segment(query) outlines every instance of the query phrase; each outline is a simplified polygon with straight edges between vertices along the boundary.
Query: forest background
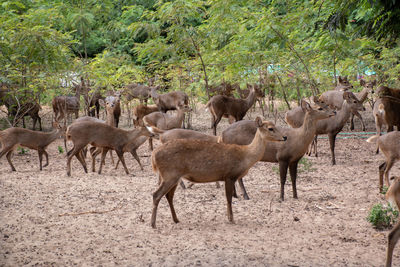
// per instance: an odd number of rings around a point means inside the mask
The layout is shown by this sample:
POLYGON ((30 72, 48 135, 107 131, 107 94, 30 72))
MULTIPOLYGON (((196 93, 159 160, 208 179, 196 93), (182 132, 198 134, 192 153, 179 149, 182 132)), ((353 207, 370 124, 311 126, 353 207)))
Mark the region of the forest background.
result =
POLYGON ((72 82, 80 76, 90 80, 92 87, 102 91, 119 90, 131 82, 158 85, 164 90, 182 90, 203 103, 210 97, 209 87, 225 81, 242 84, 262 82, 267 95, 288 100, 299 99, 331 89, 335 84, 339 75, 348 75, 351 80, 372 75, 381 84, 398 87, 400 83, 400 0, 322 0, 306 1, 284 0, 178 0, 174 1, 138 0, 104 1, 85 0, 22 0, 18 1, 0 1, 0 82, 11 85, 14 91, 23 94, 35 95, 42 103, 49 103, 55 95, 71 93, 72 82))

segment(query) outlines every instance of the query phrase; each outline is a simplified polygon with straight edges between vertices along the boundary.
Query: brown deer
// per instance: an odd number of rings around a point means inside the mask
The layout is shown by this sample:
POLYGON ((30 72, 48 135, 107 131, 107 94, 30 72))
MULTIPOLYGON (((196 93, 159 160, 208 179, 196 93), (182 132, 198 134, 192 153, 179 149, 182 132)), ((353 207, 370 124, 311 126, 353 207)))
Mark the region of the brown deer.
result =
POLYGON ((11 161, 12 154, 17 146, 21 146, 38 151, 39 158, 39 162, 40 170, 42 170, 42 157, 44 153, 46 159, 46 163, 43 167, 47 167, 49 163, 48 158, 48 154, 46 151, 47 146, 57 139, 62 137, 65 132, 65 128, 60 127, 58 123, 54 121, 53 126, 54 130, 49 133, 34 131, 22 128, 15 127, 9 128, 3 131, 0 131, 0 141, 2 145, 2 149, 0 153, 0 158, 5 155, 9 164, 11 167, 12 171, 17 171, 11 161))
POLYGON ((348 77, 346 76, 342 77, 340 75, 338 79, 339 84, 336 86, 334 90, 342 91, 346 91, 353 88, 353 85, 348 81, 348 77))
POLYGON ((381 136, 376 135, 369 138, 366 142, 373 143, 377 143, 378 147, 383 153, 385 157, 385 162, 379 166, 379 189, 381 193, 383 189, 383 177, 385 178, 385 182, 388 187, 389 185, 389 172, 392 167, 396 161, 400 160, 400 131, 394 131, 381 136))
MULTIPOLYGON (((166 113, 158 112, 154 112, 147 115, 143 117, 143 121, 144 125, 151 133, 156 133, 154 132, 158 129, 164 130, 168 130, 176 128, 181 128, 183 123, 184 117, 185 112, 189 112, 192 110, 191 109, 187 107, 183 107, 182 109, 178 109, 176 115, 171 115, 166 113)), ((153 145, 152 138, 149 138, 149 141, 150 149, 153 150, 153 145)))
MULTIPOLYGON (((142 104, 147 105, 148 98, 151 96, 151 90, 153 87, 150 87, 142 84, 132 83, 127 85, 126 85, 123 90, 123 95, 127 98, 125 99, 129 102, 133 99, 139 99, 141 105, 142 104)), ((160 87, 156 86, 158 87, 154 87, 156 90, 160 87)))
POLYGON ((276 128, 272 122, 263 121, 258 116, 255 122, 257 131, 250 145, 241 146, 237 145, 219 143, 197 140, 189 140, 181 139, 166 143, 154 150, 151 157, 153 170, 158 173, 161 180, 160 186, 153 194, 153 208, 151 222, 152 227, 156 228, 156 219, 158 204, 162 197, 166 196, 169 204, 173 220, 176 224, 179 222, 174 209, 173 200, 174 195, 177 185, 181 178, 197 183, 202 183, 220 181, 225 181, 225 189, 227 201, 228 220, 234 224, 232 209, 232 199, 234 184, 236 180, 244 176, 253 165, 262 158, 268 141, 283 141, 287 139, 276 128))
POLYGON ((101 173, 102 167, 105 157, 105 156, 109 149, 114 149, 123 165, 126 173, 130 174, 126 166, 123 155, 125 149, 124 148, 135 141, 140 136, 150 136, 151 134, 143 127, 128 131, 117 128, 103 123, 88 121, 83 121, 85 122, 74 123, 68 126, 66 133, 67 140, 71 140, 75 146, 67 153, 67 175, 71 176, 71 161, 73 156, 77 157, 87 174, 87 168, 85 160, 82 155, 81 150, 89 144, 94 146, 103 148, 99 173, 101 173))
POLYGON ((141 104, 139 105, 134 107, 133 112, 134 117, 133 120, 133 124, 135 127, 140 126, 144 126, 143 121, 143 117, 151 113, 158 111, 158 107, 155 105, 146 106, 141 104))
POLYGON ((239 88, 240 90, 240 88, 239 84, 232 84, 228 82, 223 81, 221 84, 217 85, 213 85, 209 86, 209 89, 210 95, 214 96, 215 95, 223 95, 229 97, 233 97, 233 92, 239 88))
POLYGON ((254 110, 256 106, 256 103, 258 103, 260 108, 262 111, 262 115, 265 116, 264 111, 263 105, 263 101, 265 97, 265 91, 263 90, 261 85, 257 84, 252 85, 252 86, 249 84, 247 84, 247 89, 240 89, 239 85, 236 89, 241 99, 243 99, 247 98, 250 92, 250 88, 252 87, 256 90, 255 91, 256 100, 255 98, 254 110))
MULTIPOLYGON (((335 114, 329 107, 314 109, 306 102, 302 100, 301 105, 305 112, 304 122, 300 128, 277 128, 287 137, 287 141, 279 143, 275 142, 270 142, 266 145, 263 157, 262 156, 261 161, 270 162, 275 162, 279 163, 279 167, 281 186, 280 197, 283 202, 284 199, 284 188, 286 181, 288 167, 289 169, 292 183, 293 193, 293 197, 297 199, 297 191, 296 187, 297 171, 298 162, 306 152, 315 135, 317 128, 317 121, 331 117, 335 114)), ((250 143, 254 136, 257 128, 254 122, 245 120, 243 121, 236 122, 222 132, 222 140, 224 143, 231 144, 246 145, 250 143)), ((239 184, 241 187, 245 197, 247 194, 242 179, 239 179, 239 184)))
MULTIPOLYGON (((394 248, 400 237, 400 221, 398 221, 391 231, 388 236, 388 243, 387 252, 386 263, 386 267, 391 267, 392 265, 392 260, 393 252, 394 248)), ((395 177, 394 181, 387 191, 385 196, 388 201, 391 202, 392 205, 397 207, 397 209, 400 209, 400 177, 395 177)))
POLYGON ((232 116, 237 122, 243 119, 247 112, 253 105, 256 97, 255 94, 255 89, 251 87, 248 97, 245 99, 238 99, 224 96, 220 95, 214 96, 210 99, 206 105, 206 110, 209 109, 212 116, 212 126, 214 135, 218 135, 216 133, 217 126, 224 115, 232 116))
MULTIPOLYGON (((320 97, 320 101, 323 101, 332 106, 338 109, 341 109, 344 101, 343 95, 345 91, 339 90, 330 90, 332 91, 327 91, 323 93, 320 97)), ((364 103, 366 100, 369 92, 373 92, 373 88, 376 84, 376 81, 367 82, 362 79, 361 78, 360 83, 360 85, 364 87, 363 88, 361 92, 355 93, 354 94, 361 103, 364 103)), ((357 110, 355 110, 351 113, 350 122, 350 129, 354 131, 354 116, 356 116, 360 119, 362 126, 362 130, 365 131, 366 129, 364 122, 362 118, 362 117, 357 110)))
POLYGON ((161 94, 161 95, 156 92, 157 87, 153 87, 151 90, 151 96, 153 100, 157 106, 159 111, 165 113, 169 110, 175 110, 180 109, 184 107, 188 107, 189 101, 189 99, 186 93, 179 91, 173 91, 165 94, 161 94))
MULTIPOLYGON (((121 115, 120 96, 121 96, 120 92, 116 92, 115 94, 114 92, 114 96, 108 96, 105 98, 105 102, 106 104, 107 102, 109 106, 112 107, 112 111, 114 122, 114 126, 118 128, 120 115, 121 115)), ((107 114, 107 117, 108 119, 109 117, 107 114)), ((104 102, 100 102, 100 103, 104 103, 104 102)), ((110 122, 109 118, 108 122, 110 122)), ((107 113, 107 108, 106 111, 107 113)))
MULTIPOLYGON (((302 108, 303 107, 299 106, 297 107, 292 109, 286 112, 285 116, 285 120, 287 124, 293 128, 298 128, 302 126, 304 119, 305 113, 302 108)), ((315 103, 314 108, 319 108, 317 107, 325 108, 329 106, 329 105, 322 100, 314 96, 313 99, 314 105, 315 103)))
POLYGON ((79 84, 74 84, 75 96, 57 96, 53 98, 52 102, 52 106, 54 114, 54 120, 58 122, 60 122, 63 118, 64 120, 64 125, 66 125, 66 122, 68 115, 73 113, 75 114, 75 118, 76 120, 79 116, 80 102, 80 98, 81 90, 85 87, 85 83, 82 77, 81 79, 81 83, 79 84))
POLYGON ((383 106, 384 110, 384 116, 383 114, 384 120, 388 126, 388 132, 393 131, 395 125, 397 128, 397 130, 400 130, 400 89, 395 89, 384 86, 381 86, 375 91, 379 98, 378 98, 383 106))
POLYGON ((336 165, 335 155, 335 151, 334 153, 336 138, 337 134, 342 131, 343 127, 349 119, 351 113, 355 113, 357 111, 366 111, 362 104, 352 92, 344 92, 343 95, 344 102, 341 109, 337 113, 335 117, 319 121, 317 124, 316 136, 314 140, 313 147, 314 145, 315 154, 317 157, 317 140, 318 140, 317 136, 321 134, 328 134, 328 137, 330 145, 331 155, 331 159, 332 165, 336 165))

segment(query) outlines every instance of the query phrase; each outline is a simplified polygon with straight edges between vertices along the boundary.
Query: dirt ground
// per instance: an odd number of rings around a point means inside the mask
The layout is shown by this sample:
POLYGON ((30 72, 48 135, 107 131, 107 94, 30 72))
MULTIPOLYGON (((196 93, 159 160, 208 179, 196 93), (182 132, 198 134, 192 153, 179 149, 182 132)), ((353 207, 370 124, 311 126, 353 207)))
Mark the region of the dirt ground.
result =
MULTIPOLYGON (((157 219, 157 229, 151 228, 152 194, 157 188, 157 178, 151 169, 150 158, 151 154, 146 143, 137 150, 144 167, 142 172, 130 154, 124 154, 131 174, 127 176, 120 165, 115 171, 108 160, 102 175, 91 173, 85 174, 79 162, 74 158, 71 178, 66 176, 66 152, 59 153, 58 147, 64 145, 61 139, 49 146, 50 165, 39 172, 37 151, 28 150, 24 155, 16 153, 13 159, 17 172, 12 172, 5 158, 0 159, 0 266, 20 266, 24 265, 87 266, 263 266, 382 266, 385 261, 387 235, 389 231, 376 231, 366 219, 369 211, 375 203, 384 203, 383 196, 378 193, 378 166, 383 160, 383 154, 375 155, 375 146, 365 142, 366 135, 347 135, 336 142, 336 166, 331 166, 328 139, 319 140, 319 157, 305 157, 311 166, 301 168, 297 184, 299 199, 293 199, 290 180, 287 184, 285 202, 279 202, 279 181, 276 164, 259 162, 251 168, 244 180, 251 200, 234 199, 233 210, 235 224, 228 223, 226 212, 226 200, 223 186, 218 189, 214 183, 194 185, 191 190, 178 187, 174 200, 175 206, 180 223, 176 224, 172 221, 168 204, 165 198, 160 202, 157 219)), ((209 133, 210 116, 201 106, 193 116, 193 129, 209 133)), ((369 132, 375 131, 370 108, 363 115, 367 122, 369 132)), ((49 131, 51 114, 44 108, 45 117, 44 128, 49 131)), ((400 265, 400 248, 394 251, 394 266, 400 265)), ((229 125, 225 118, 218 127, 218 133, 229 125)), ((393 167, 391 174, 400 175, 400 163, 393 167)), ((249 116, 253 119, 261 112, 252 111, 249 116)), ((356 119, 356 131, 360 131, 360 124, 356 119)), ((123 128, 128 122, 123 118, 123 128)), ((276 124, 283 125, 282 118, 276 124)), ((343 130, 350 132, 347 125, 343 130)))

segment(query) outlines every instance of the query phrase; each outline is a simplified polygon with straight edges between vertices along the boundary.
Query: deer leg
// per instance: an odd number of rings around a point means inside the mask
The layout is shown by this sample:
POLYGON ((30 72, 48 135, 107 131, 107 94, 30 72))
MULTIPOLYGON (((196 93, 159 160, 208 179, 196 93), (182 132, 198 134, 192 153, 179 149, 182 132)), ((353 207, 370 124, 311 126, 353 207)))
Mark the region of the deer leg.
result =
POLYGON ((92 160, 92 172, 95 172, 96 157, 101 153, 101 149, 100 148, 92 147, 90 148, 90 152, 92 160))
POLYGON ((244 179, 240 178, 238 180, 239 185, 241 189, 245 200, 249 200, 249 198, 244 185, 243 180, 244 179))
POLYGON ((101 151, 102 154, 101 155, 100 166, 98 172, 98 174, 101 174, 102 168, 105 161, 106 153, 107 155, 108 149, 106 148, 102 148, 101 151))
POLYGON ((75 155, 79 162, 80 162, 84 169, 85 173, 88 173, 86 163, 82 153, 82 150, 81 150, 75 155))
POLYGON ((125 170, 126 174, 129 174, 129 171, 125 163, 125 160, 124 159, 122 150, 116 150, 117 155, 119 158, 125 170))
MULTIPOLYGON (((377 117, 375 117, 375 122, 377 135, 379 136, 381 135, 382 125, 383 124, 381 119, 377 117)), ((379 145, 377 144, 376 154, 380 153, 379 152, 379 145)))
POLYGON ((149 144, 149 148, 152 152, 153 150, 153 138, 151 137, 150 136, 148 140, 149 144))
MULTIPOLYGON (((74 146, 71 150, 67 152, 67 176, 71 176, 71 163, 72 157, 76 155, 78 153, 79 153, 82 147, 75 147, 75 144, 74 146)), ((77 158, 79 159, 78 156, 77 158)))
POLYGON ((169 192, 172 188, 172 187, 176 186, 177 182, 179 181, 180 177, 176 177, 178 178, 173 178, 167 181, 166 182, 163 178, 159 187, 153 194, 153 205, 151 221, 151 226, 156 229, 156 220, 157 210, 159 202, 163 196, 169 192))
POLYGON ((215 121, 214 120, 213 127, 213 132, 215 136, 217 135, 216 132, 217 126, 219 123, 222 117, 222 115, 220 115, 220 117, 219 115, 215 121))
POLYGON ((350 115, 350 130, 353 131, 354 129, 354 117, 355 113, 352 112, 350 115))
POLYGON ((364 123, 363 119, 360 113, 358 112, 355 113, 355 114, 361 122, 362 126, 362 130, 365 131, 366 131, 366 127, 364 123))
POLYGON ((42 159, 43 153, 42 149, 39 148, 38 150, 39 162, 40 167, 40 171, 42 171, 42 159))
POLYGON ((293 197, 293 198, 297 199, 298 198, 297 194, 296 181, 297 177, 298 161, 296 161, 289 164, 289 170, 292 183, 293 197))
POLYGON ((33 122, 32 126, 32 130, 35 130, 36 129, 36 125, 37 119, 34 115, 34 117, 32 117, 33 122))
POLYGON ((134 158, 135 158, 139 165, 142 171, 143 171, 143 167, 141 163, 138 155, 137 154, 136 150, 132 150, 131 153, 134 158))
POLYGON ((232 208, 232 201, 234 186, 234 182, 233 180, 228 178, 229 179, 225 179, 225 190, 227 201, 227 213, 229 222, 234 223, 232 208))
POLYGON ((40 116, 39 115, 37 119, 39 123, 39 130, 42 131, 42 125, 40 116))
POLYGON ((328 134, 330 146, 331 152, 332 161, 332 165, 336 165, 334 149, 335 149, 335 144, 336 134, 328 134))
POLYGON ((48 154, 43 148, 43 154, 45 155, 46 159, 46 164, 42 167, 47 167, 49 165, 48 154))
POLYGON ((116 164, 114 162, 112 151, 112 150, 109 150, 109 153, 111 160, 112 165, 116 164))
POLYGON ((384 172, 386 168, 386 161, 380 165, 379 166, 379 192, 383 192, 383 182, 384 172))
POLYGON ((177 185, 174 185, 171 189, 166 195, 167 200, 170 207, 171 212, 173 220, 176 223, 180 222, 179 221, 176 214, 173 203, 173 199, 175 191, 177 187, 177 185))
POLYGON ((284 201, 284 187, 286 182, 288 166, 288 162, 284 161, 279 161, 280 180, 281 185, 280 196, 281 201, 284 201))
POLYGON ((398 222, 389 234, 388 237, 388 244, 387 253, 386 266, 392 266, 392 260, 393 252, 394 248, 400 237, 400 222, 398 222))
POLYGON ((26 128, 24 117, 24 115, 22 115, 23 128, 26 128))
POLYGON ((5 148, 0 155, 0 159, 4 154, 6 154, 6 158, 8 162, 11 167, 12 171, 16 171, 15 167, 14 166, 11 161, 11 157, 13 152, 12 148, 11 150, 6 150, 6 148, 5 148), (5 153, 6 152, 8 153, 5 153))
POLYGON ((395 161, 391 158, 387 161, 386 166, 384 172, 385 183, 389 188, 389 172, 391 168, 392 168, 395 161))

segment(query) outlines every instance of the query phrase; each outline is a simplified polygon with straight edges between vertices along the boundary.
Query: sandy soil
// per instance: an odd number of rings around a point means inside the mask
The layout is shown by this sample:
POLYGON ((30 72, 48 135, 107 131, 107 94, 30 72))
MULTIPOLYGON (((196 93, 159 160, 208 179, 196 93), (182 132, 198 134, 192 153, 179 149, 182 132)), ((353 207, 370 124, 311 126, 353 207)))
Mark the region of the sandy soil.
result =
MULTIPOLYGON (((319 157, 306 157, 312 167, 299 173, 298 184, 299 200, 293 199, 290 181, 286 187, 286 201, 279 202, 279 181, 276 164, 258 163, 250 170, 244 181, 251 199, 246 201, 241 197, 234 199, 233 209, 235 224, 228 223, 226 212, 226 201, 223 187, 217 189, 214 183, 194 185, 192 189, 184 190, 178 187, 174 201, 180 223, 173 223, 166 199, 162 199, 159 205, 156 230, 150 227, 152 204, 152 194, 157 188, 157 178, 150 166, 150 152, 146 143, 137 151, 145 168, 143 172, 129 154, 124 155, 132 175, 126 175, 121 166, 115 171, 108 161, 102 175, 95 173, 85 174, 79 162, 74 158, 71 178, 66 176, 66 162, 65 153, 58 153, 58 146, 62 146, 62 140, 58 140, 49 146, 50 165, 39 172, 37 152, 30 150, 25 155, 15 154, 13 161, 18 171, 13 173, 4 157, 0 161, 0 266, 38 265, 77 266, 111 266, 115 265, 144 266, 368 266, 382 266, 385 260, 386 238, 388 231, 376 231, 366 220, 370 207, 379 202, 384 202, 382 195, 378 193, 377 169, 384 156, 374 154, 374 146, 365 142, 361 135, 354 135, 346 139, 339 139, 336 144, 336 166, 330 166, 330 154, 327 139, 321 139, 319 143, 319 157)), ((209 114, 200 108, 193 116, 193 128, 210 133, 209 114)), ((363 113, 368 123, 368 131, 375 131, 370 110, 363 113)), ((400 251, 395 249, 394 265, 400 265, 400 251)), ((219 124, 218 132, 228 126, 227 120, 219 124)), ((400 175, 399 163, 390 173, 400 175)), ((44 125, 47 130, 50 126, 50 114, 46 113, 48 118, 44 125)), ((249 117, 253 118, 260 112, 252 112, 249 117)), ((356 130, 361 128, 356 119, 356 130)), ((280 118, 278 124, 284 124, 280 118)))

